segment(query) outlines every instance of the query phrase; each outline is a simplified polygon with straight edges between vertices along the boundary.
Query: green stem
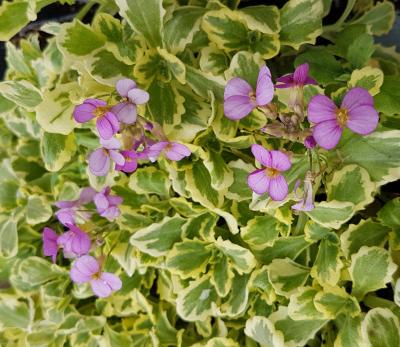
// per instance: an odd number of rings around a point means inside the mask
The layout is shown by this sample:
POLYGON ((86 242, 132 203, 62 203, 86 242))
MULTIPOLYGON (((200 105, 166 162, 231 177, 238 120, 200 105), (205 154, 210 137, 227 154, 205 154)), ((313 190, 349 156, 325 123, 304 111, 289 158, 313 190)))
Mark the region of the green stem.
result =
POLYGON ((351 12, 356 2, 356 0, 348 0, 346 6, 346 7, 340 18, 337 21, 337 22, 331 25, 327 26, 324 27, 324 34, 325 34, 337 31, 341 28, 345 21, 347 19, 351 12))
POLYGON ((300 212, 300 214, 297 223, 295 231, 293 232, 293 236, 295 236, 299 235, 304 231, 304 227, 308 219, 308 217, 304 212, 300 212))
POLYGON ((392 310, 398 307, 396 305, 394 302, 381 298, 374 295, 369 294, 363 299, 363 303, 368 307, 371 308, 375 308, 379 307, 388 308, 392 310))
POLYGON ((80 10, 76 16, 77 19, 82 20, 84 20, 83 19, 93 6, 96 3, 94 2, 89 0, 80 10))

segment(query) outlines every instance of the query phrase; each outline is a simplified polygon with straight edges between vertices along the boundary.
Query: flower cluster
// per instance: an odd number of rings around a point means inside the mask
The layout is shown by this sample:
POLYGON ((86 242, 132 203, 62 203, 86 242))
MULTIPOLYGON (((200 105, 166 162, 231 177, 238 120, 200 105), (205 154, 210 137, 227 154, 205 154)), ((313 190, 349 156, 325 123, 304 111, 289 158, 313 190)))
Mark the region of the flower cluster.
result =
MULTIPOLYGON (((89 168, 92 174, 98 176, 106 176, 112 168, 127 174, 132 173, 137 169, 139 160, 147 160, 153 163, 163 153, 168 160, 178 161, 191 155, 190 150, 184 144, 169 141, 165 135, 161 126, 156 123, 147 121, 138 114, 138 105, 143 105, 149 101, 149 93, 137 87, 135 81, 128 79, 122 79, 116 83, 116 91, 119 99, 117 104, 111 105, 107 102, 99 99, 88 98, 81 104, 75 107, 73 114, 74 119, 81 124, 95 119, 100 146, 89 155, 89 168)), ((119 205, 124 201, 121 197, 111 194, 111 187, 106 187, 100 191, 88 187, 82 189, 78 200, 68 201, 59 201, 54 204, 59 208, 55 213, 58 220, 66 230, 60 234, 48 227, 44 228, 42 236, 43 242, 43 253, 55 262, 60 249, 65 259, 75 259, 69 275, 74 283, 89 283, 95 295, 99 297, 107 297, 113 292, 120 289, 122 284, 119 278, 114 274, 102 271, 107 257, 100 251, 100 255, 96 258, 89 253, 96 253, 96 246, 101 246, 102 242, 97 233, 85 230, 95 215, 105 218, 109 222, 113 222, 120 214, 119 205)))
MULTIPOLYGON (((277 138, 303 143, 308 153, 310 160, 310 166, 303 180, 303 195, 299 198, 296 193, 300 180, 295 187, 295 196, 299 201, 291 208, 300 211, 309 211, 314 208, 313 197, 313 184, 316 174, 312 166, 312 151, 316 150, 318 146, 327 150, 334 148, 339 142, 344 129, 348 127, 352 132, 362 135, 368 135, 376 129, 380 117, 374 107, 373 99, 367 90, 359 87, 351 88, 345 95, 339 107, 332 100, 324 95, 317 95, 311 98, 306 108, 304 100, 304 85, 318 85, 317 81, 308 76, 310 66, 306 63, 297 67, 293 73, 277 78, 275 87, 272 79, 270 71, 265 65, 260 68, 255 90, 248 82, 240 78, 234 78, 228 81, 224 94, 224 109, 226 117, 233 120, 239 120, 250 114, 256 108, 266 115, 266 123, 261 132, 277 138), (280 109, 279 104, 273 102, 275 89, 290 88, 290 94, 288 104, 289 111, 280 109)), ((289 190, 283 173, 291 168, 291 154, 282 150, 268 150, 258 144, 254 144, 251 149, 255 158, 263 167, 249 174, 248 179, 248 185, 257 194, 268 193, 272 200, 281 201, 287 197, 289 190)))

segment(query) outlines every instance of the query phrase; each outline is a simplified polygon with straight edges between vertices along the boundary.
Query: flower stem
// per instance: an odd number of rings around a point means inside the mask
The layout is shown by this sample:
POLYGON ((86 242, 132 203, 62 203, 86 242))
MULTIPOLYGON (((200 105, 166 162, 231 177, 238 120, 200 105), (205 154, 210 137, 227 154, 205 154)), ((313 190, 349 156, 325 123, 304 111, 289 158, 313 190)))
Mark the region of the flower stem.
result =
POLYGON ((308 215, 303 212, 300 212, 300 214, 297 223, 295 231, 293 232, 293 236, 295 236, 299 235, 304 231, 304 227, 308 219, 308 215))
POLYGON ((337 22, 331 25, 327 26, 324 27, 324 30, 323 35, 328 34, 337 31, 339 31, 350 14, 356 2, 356 0, 348 0, 344 11, 341 16, 337 21, 337 22))

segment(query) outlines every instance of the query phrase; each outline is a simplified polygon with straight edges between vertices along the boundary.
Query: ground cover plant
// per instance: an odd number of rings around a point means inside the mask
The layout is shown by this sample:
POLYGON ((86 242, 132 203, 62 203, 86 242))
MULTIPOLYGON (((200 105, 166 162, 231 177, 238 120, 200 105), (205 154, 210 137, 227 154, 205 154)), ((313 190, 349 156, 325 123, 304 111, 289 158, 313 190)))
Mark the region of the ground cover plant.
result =
MULTIPOLYGON (((7 73, 0 85, 0 346, 192 346, 196 347, 281 346, 400 346, 400 263, 400 201, 398 183, 400 176, 400 56, 393 47, 378 45, 374 39, 390 31, 395 18, 394 6, 390 1, 351 0, 328 21, 336 4, 329 0, 288 0, 279 5, 256 5, 240 0, 124 0, 87 2, 72 21, 41 23, 22 37, 16 35, 56 0, 4 1, 0 7, 0 40, 6 42, 7 73)), ((75 1, 65 0, 66 7, 75 1)))

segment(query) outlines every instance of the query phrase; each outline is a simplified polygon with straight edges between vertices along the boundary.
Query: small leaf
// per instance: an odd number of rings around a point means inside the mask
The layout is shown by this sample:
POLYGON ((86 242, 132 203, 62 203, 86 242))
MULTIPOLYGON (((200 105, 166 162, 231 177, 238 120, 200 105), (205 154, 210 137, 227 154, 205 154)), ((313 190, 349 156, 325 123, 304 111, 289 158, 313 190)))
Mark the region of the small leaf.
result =
POLYGON ((354 205, 349 202, 341 202, 333 200, 328 202, 321 202, 316 204, 315 209, 310 212, 306 212, 309 217, 314 221, 324 227, 336 229, 339 229, 342 224, 343 224, 351 218, 354 212, 354 205))
POLYGON ((30 195, 28 198, 26 209, 26 222, 31 225, 39 224, 47 221, 51 217, 53 213, 50 205, 43 196, 30 195))
POLYGON ((5 1, 0 7, 0 19, 1 17, 0 26, 0 41, 8 41, 16 34, 26 25, 31 21, 29 20, 34 20, 33 18, 29 18, 28 11, 30 5, 26 2, 11 2, 5 1))
POLYGON ((381 87, 383 83, 384 78, 383 73, 379 68, 373 68, 368 66, 358 70, 354 70, 351 75, 350 82, 349 80, 348 84, 350 88, 357 87, 361 87, 368 90, 373 96, 379 93, 381 87))
POLYGON ((169 180, 165 173, 153 166, 149 166, 147 167, 139 168, 130 176, 129 181, 129 188, 136 192, 138 194, 157 194, 163 196, 169 196, 169 190, 171 185, 169 180))
POLYGON ((284 341, 283 334, 278 330, 276 330, 274 325, 268 318, 259 316, 254 316, 246 321, 245 331, 244 329, 245 334, 257 342, 262 346, 279 347, 284 347, 284 341))
POLYGON ((265 215, 261 216, 258 216, 253 219, 249 221, 247 225, 241 229, 241 235, 244 241, 250 245, 252 249, 261 250, 268 246, 272 246, 279 234, 279 232, 282 227, 278 220, 269 215, 265 215))
POLYGON ((39 105, 42 100, 42 96, 40 91, 34 86, 30 83, 26 81, 22 80, 23 81, 5 81, 0 83, 0 92, 4 97, 18 105, 30 110, 39 105))
POLYGON ((18 249, 18 239, 17 224, 15 220, 9 218, 0 222, 0 257, 11 258, 17 255, 18 249))
POLYGON ((55 134, 44 132, 41 138, 41 153, 45 166, 47 170, 52 172, 56 172, 62 169, 66 163, 70 161, 76 150, 76 146, 75 137, 73 133, 67 135, 55 134))

